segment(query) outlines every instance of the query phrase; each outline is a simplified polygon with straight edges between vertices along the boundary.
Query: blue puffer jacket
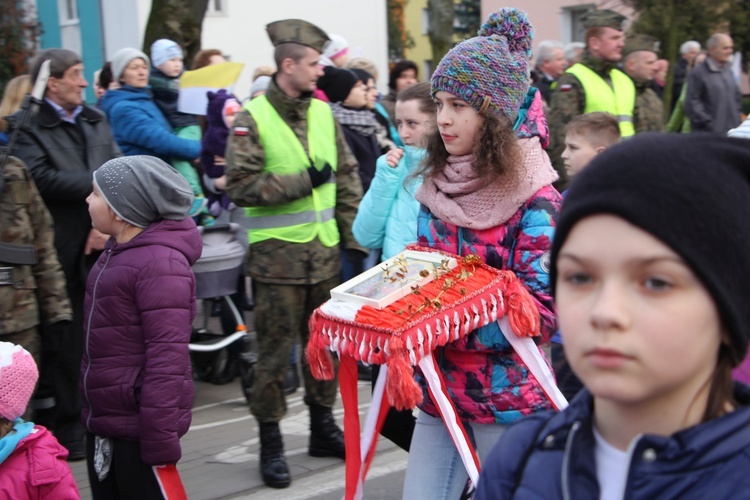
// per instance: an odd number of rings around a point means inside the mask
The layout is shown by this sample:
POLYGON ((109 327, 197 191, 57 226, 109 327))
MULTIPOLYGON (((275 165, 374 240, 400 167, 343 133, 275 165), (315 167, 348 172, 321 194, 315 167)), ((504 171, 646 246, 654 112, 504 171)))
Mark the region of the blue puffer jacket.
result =
POLYGON ((420 206, 414 195, 421 184, 421 179, 406 179, 409 175, 415 171, 424 157, 425 150, 417 147, 407 146, 403 156, 395 169, 387 165, 385 155, 381 156, 377 162, 375 175, 369 188, 362 200, 353 225, 353 235, 360 245, 369 248, 383 248, 382 259, 385 260, 399 253, 408 245, 417 242, 417 216, 420 206))
MULTIPOLYGON (((593 397, 584 389, 564 412, 539 414, 525 418, 506 431, 484 464, 475 500, 518 499, 598 499, 600 495, 596 472, 595 449, 592 420, 593 397)), ((621 499, 708 499, 748 498, 750 491, 750 388, 737 383, 734 395, 740 407, 730 414, 684 430, 669 437, 642 435, 630 447, 631 460, 626 487, 621 499)))
POLYGON ((108 91, 101 100, 101 108, 106 114, 115 139, 124 155, 147 155, 156 156, 168 162, 173 158, 189 161, 196 159, 200 155, 201 141, 180 138, 173 134, 173 129, 155 103, 151 95, 150 87, 138 88, 124 86, 119 89, 108 91))

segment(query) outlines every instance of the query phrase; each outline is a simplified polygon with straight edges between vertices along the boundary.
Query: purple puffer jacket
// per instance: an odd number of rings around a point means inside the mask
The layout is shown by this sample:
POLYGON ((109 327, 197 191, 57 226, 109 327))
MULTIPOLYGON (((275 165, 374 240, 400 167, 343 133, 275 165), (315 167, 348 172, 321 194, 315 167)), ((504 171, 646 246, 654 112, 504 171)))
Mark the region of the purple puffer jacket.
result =
POLYGON ((181 221, 162 220, 154 223, 130 241, 120 244, 111 239, 89 275, 84 308, 85 333, 81 380, 83 398, 82 421, 86 428, 95 435, 140 441, 142 461, 150 465, 175 464, 181 457, 179 439, 190 427, 193 390, 188 344, 195 312, 195 279, 190 266, 201 256, 202 240, 193 220, 189 218, 181 221))

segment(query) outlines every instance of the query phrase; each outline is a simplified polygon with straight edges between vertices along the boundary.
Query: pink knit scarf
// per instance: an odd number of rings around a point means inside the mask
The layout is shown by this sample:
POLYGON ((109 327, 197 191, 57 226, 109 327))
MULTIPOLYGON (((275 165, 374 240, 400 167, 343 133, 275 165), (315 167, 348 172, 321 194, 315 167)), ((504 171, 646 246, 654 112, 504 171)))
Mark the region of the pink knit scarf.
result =
POLYGON ((478 230, 488 229, 506 223, 526 201, 541 188, 551 184, 559 178, 537 137, 519 140, 522 161, 520 166, 514 175, 503 175, 488 185, 485 178, 479 177, 472 167, 473 155, 451 156, 442 172, 425 179, 416 194, 416 199, 427 207, 439 219, 458 226, 478 230))

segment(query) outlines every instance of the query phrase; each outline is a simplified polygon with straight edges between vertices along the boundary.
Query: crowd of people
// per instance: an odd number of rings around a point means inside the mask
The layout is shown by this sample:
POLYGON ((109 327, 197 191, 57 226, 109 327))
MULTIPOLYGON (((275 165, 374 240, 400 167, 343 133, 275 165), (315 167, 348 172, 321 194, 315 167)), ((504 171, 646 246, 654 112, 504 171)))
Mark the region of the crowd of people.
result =
MULTIPOLYGON (((196 312, 195 279, 190 268, 202 254, 199 227, 232 220, 244 227, 245 262, 234 300, 244 306, 245 277, 252 279, 257 355, 250 407, 260 438, 259 472, 266 486, 280 489, 292 484, 280 424, 287 411, 286 396, 302 381, 310 418, 309 455, 346 459, 344 436, 333 415, 338 381, 315 379, 304 355, 311 313, 329 299, 331 289, 413 245, 460 256, 475 256, 491 267, 512 272, 531 296, 540 327, 535 343, 546 348, 560 389, 571 405, 560 412, 496 321, 438 349, 436 359, 452 404, 484 470, 474 485, 419 368, 413 374, 424 395, 418 412, 390 410, 380 432, 409 453, 403 498, 629 498, 728 497, 746 487, 747 425, 750 421, 750 376, 744 365, 750 333, 744 300, 750 297, 741 249, 750 236, 744 209, 750 199, 750 122, 743 123, 740 89, 730 67, 734 44, 727 33, 712 34, 703 53, 697 41, 682 43, 670 103, 662 102, 667 68, 654 38, 624 31, 624 16, 601 8, 584 15, 584 43, 541 42, 532 59, 533 28, 523 11, 505 7, 492 14, 474 37, 460 42, 443 57, 428 82, 420 82, 416 63, 399 60, 388 71, 388 94, 379 96, 377 64, 363 57, 349 58, 347 40, 297 18, 267 25, 276 67, 258 67, 247 99, 225 90, 209 92, 204 116, 185 114, 178 106, 185 57, 178 43, 161 38, 146 53, 124 47, 97 73, 95 106, 82 101, 86 81, 80 56, 67 49, 45 49, 31 62, 29 74, 11 80, 0 103, 2 140, 10 142, 0 184, 0 420, 0 492, 12 498, 77 498, 79 492, 66 461, 85 459, 93 498, 162 498, 166 483, 184 496, 176 468, 181 456, 180 439, 189 430, 193 392, 189 344, 196 312), (47 61, 50 74, 41 104, 27 126, 21 103, 47 61)), ((193 59, 191 69, 225 62, 220 50, 204 50, 193 59)), ((381 370, 359 367, 375 386, 381 370)))

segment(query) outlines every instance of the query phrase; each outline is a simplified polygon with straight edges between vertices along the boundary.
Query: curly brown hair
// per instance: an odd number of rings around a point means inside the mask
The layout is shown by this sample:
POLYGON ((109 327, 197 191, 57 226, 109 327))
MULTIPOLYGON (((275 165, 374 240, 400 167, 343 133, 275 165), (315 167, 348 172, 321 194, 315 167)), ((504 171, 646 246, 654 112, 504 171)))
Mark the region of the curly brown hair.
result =
MULTIPOLYGON (((520 150, 515 133, 511 125, 506 119, 492 115, 482 115, 483 121, 478 131, 478 140, 474 146, 472 153, 473 157, 473 167, 479 176, 486 178, 491 181, 501 176, 515 173, 521 157, 520 150)), ((415 176, 431 177, 443 171, 450 155, 446 149, 439 130, 436 126, 426 137, 426 156, 415 176)))

